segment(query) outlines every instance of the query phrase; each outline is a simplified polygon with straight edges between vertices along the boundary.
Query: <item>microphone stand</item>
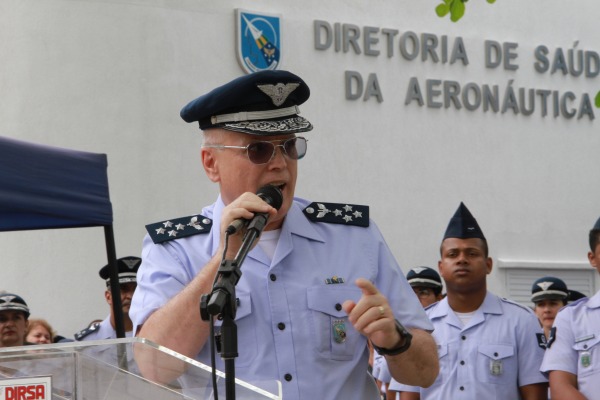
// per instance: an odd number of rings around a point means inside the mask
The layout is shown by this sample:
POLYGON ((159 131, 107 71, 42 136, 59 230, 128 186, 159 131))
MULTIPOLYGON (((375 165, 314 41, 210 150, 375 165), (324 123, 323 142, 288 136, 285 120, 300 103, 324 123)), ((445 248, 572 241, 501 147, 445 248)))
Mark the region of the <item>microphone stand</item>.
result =
POLYGON ((223 259, 217 273, 217 277, 213 286, 211 294, 202 296, 200 307, 201 318, 209 322, 212 316, 221 316, 222 322, 220 337, 221 348, 219 352, 225 363, 226 400, 235 400, 235 359, 238 355, 237 326, 234 322, 237 308, 235 288, 242 274, 241 266, 252 246, 266 225, 268 218, 268 214, 256 214, 263 218, 254 218, 249 225, 244 235, 241 247, 233 260, 223 259))

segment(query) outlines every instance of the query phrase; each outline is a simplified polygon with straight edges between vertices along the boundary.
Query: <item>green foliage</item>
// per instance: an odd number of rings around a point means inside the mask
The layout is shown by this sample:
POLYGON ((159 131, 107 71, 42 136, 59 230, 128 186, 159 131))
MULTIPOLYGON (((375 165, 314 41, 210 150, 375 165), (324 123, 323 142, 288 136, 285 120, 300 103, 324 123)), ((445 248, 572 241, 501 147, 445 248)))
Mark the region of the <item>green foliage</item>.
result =
POLYGON ((600 108, 600 91, 599 91, 596 96, 595 99, 595 104, 597 108, 600 108))
MULTIPOLYGON (((442 18, 449 14, 451 22, 456 22, 461 19, 464 15, 465 11, 465 3, 469 0, 442 0, 443 2, 436 7, 435 11, 438 16, 442 18)), ((487 0, 488 4, 493 4, 497 0, 487 0)))

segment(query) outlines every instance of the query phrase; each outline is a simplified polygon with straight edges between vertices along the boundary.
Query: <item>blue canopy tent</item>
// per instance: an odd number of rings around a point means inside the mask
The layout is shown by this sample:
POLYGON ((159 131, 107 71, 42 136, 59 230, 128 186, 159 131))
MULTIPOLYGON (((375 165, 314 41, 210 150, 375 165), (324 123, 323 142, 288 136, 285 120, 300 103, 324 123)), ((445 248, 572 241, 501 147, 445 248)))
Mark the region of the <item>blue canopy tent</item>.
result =
POLYGON ((90 227, 104 227, 108 263, 110 267, 110 279, 117 336, 121 338, 125 337, 114 237, 112 207, 109 196, 107 172, 107 158, 105 154, 96 154, 29 143, 0 136, 0 232, 5 231, 90 227))

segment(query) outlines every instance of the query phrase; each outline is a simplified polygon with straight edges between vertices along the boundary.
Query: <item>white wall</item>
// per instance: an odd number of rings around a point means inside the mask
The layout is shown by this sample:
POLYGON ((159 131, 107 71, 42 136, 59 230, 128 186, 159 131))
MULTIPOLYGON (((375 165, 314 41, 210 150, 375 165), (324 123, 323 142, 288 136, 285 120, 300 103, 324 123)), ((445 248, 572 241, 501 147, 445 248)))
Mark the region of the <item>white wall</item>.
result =
MULTIPOLYGON (((122 0, 0 0, 0 135, 56 146, 108 154, 109 178, 118 256, 139 255, 145 223, 196 213, 215 198, 218 189, 205 178, 199 163, 200 130, 181 121, 178 110, 191 99, 243 73, 236 60, 234 8, 283 14, 283 66, 305 78, 313 94, 301 111, 316 127, 309 135, 309 153, 301 163, 297 194, 314 200, 367 204, 402 266, 437 265, 439 244, 448 220, 463 200, 478 220, 489 241, 493 259, 585 263, 587 233, 600 214, 597 157, 600 142, 598 120, 544 116, 538 111, 532 116, 404 105, 409 78, 451 80, 461 83, 498 84, 502 92, 511 78, 513 86, 594 94, 600 89, 600 79, 535 73, 532 50, 539 45, 568 50, 579 40, 576 49, 600 52, 597 40, 597 1, 583 0, 570 4, 533 0, 502 0, 491 6, 483 0, 468 1, 466 15, 456 25, 433 14, 438 1, 288 1, 122 0), (461 36, 469 55, 470 65, 409 61, 397 55, 377 57, 314 49, 313 20, 353 24, 448 36, 449 40, 461 36), (344 71, 348 70, 377 74, 385 101, 351 101, 344 99, 344 71), (518 71, 484 68, 483 41, 518 42, 518 71)), ((96 273, 106 262, 102 228, 0 233, 2 260, 0 287, 20 294, 29 302, 33 315, 47 318, 63 335, 69 335, 109 312, 103 297, 104 285, 96 273)), ((503 272, 496 270, 490 278, 490 287, 499 294, 506 294, 503 272)))

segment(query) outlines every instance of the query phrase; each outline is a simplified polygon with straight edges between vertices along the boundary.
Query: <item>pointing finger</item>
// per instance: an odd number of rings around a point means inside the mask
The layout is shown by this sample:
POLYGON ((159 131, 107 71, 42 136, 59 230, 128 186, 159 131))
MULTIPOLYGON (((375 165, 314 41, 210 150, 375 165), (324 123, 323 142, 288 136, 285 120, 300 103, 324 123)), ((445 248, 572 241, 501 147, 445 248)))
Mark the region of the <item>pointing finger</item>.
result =
POLYGON ((375 285, 368 280, 363 278, 360 278, 355 281, 356 286, 360 288, 364 296, 375 295, 379 294, 379 292, 375 285))

